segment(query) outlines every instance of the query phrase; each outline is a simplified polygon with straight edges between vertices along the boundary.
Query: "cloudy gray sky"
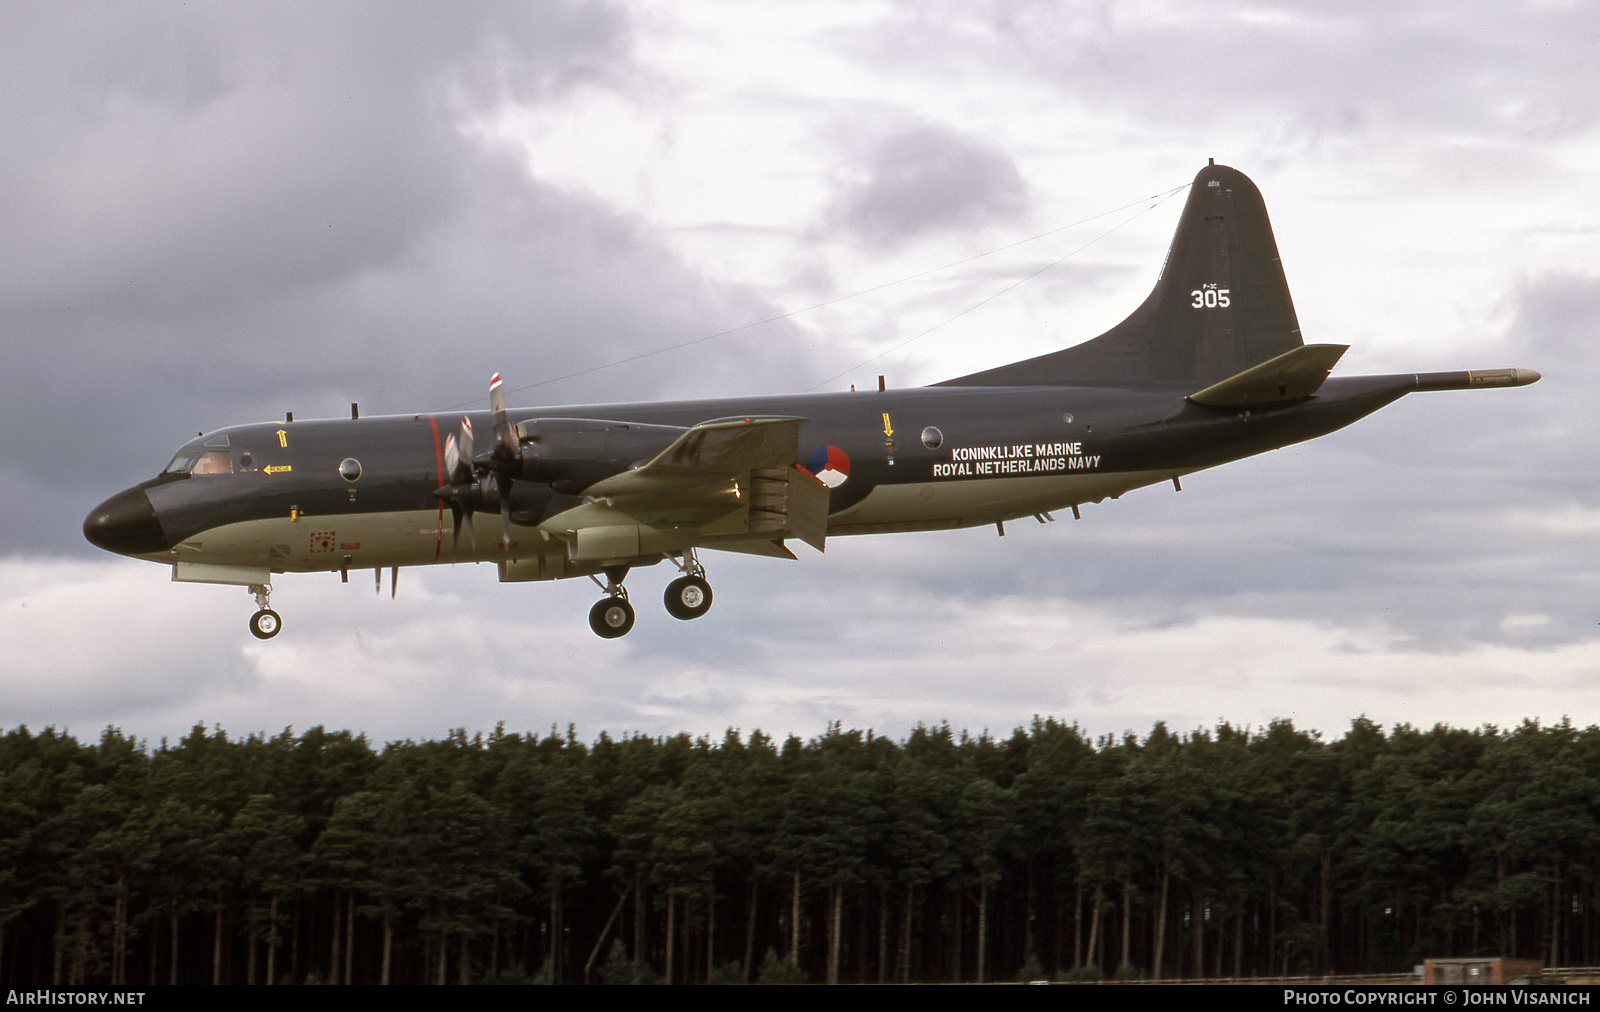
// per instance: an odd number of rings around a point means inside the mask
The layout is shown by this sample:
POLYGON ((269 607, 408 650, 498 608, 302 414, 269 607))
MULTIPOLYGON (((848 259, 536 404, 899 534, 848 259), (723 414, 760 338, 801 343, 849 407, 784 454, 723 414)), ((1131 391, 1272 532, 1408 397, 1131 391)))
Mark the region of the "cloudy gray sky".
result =
POLYGON ((1594 476, 1600 283, 1600 12, 1583 3, 1237 3, 549 2, 514 4, 5 4, 0 23, 0 364, 6 377, 0 457, 0 722, 175 735, 199 720, 239 733, 327 723, 389 738, 491 728, 720 733, 727 726, 814 735, 829 719, 899 735, 920 720, 1001 731, 1048 713, 1097 733, 1285 718, 1338 735, 1351 720, 1512 724, 1526 717, 1600 723, 1600 497, 1594 476), (406 570, 396 600, 329 575, 281 576, 273 597, 287 630, 268 644, 248 636, 249 597, 238 588, 170 584, 163 567, 109 557, 81 541, 81 519, 98 500, 155 472, 194 431, 282 415, 406 412, 477 403, 496 369, 526 405, 847 388, 850 383, 922 384, 1091 338, 1135 307, 1153 283, 1183 199, 1146 199, 1184 185, 1209 156, 1248 172, 1265 193, 1307 340, 1351 344, 1339 373, 1524 366, 1547 377, 1526 390, 1412 396, 1342 433, 1085 509, 1082 522, 848 540, 790 563, 710 554, 716 606, 704 620, 679 624, 656 609, 664 567, 631 576, 641 618, 629 638, 605 643, 587 630, 588 582, 500 586, 487 565, 406 570), (805 308, 795 316, 708 340, 706 336, 805 308))

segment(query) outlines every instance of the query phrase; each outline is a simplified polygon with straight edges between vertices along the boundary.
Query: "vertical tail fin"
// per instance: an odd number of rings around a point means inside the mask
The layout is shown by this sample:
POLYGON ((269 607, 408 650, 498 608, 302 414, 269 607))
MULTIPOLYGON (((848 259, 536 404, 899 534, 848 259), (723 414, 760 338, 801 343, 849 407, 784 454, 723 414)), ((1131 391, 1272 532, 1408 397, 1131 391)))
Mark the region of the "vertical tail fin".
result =
POLYGON ((1212 163, 1196 175, 1161 275, 1149 297, 1126 320, 1097 338, 1057 352, 943 382, 940 386, 980 386, 1102 384, 1124 381, 1169 381, 1197 387, 1214 383, 1304 344, 1263 200, 1257 188, 1241 171, 1212 163))

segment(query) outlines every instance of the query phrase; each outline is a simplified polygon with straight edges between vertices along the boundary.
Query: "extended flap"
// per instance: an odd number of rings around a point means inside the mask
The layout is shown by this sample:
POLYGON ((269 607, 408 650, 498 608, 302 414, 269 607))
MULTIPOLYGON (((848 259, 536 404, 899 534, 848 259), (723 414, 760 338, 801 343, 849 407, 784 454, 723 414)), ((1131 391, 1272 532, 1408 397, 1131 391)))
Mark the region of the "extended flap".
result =
POLYGON ((740 540, 711 543, 702 546, 708 549, 791 560, 798 558, 784 544, 782 540, 740 540))
POLYGON ((788 470, 788 484, 789 506, 785 532, 799 539, 820 552, 825 546, 831 490, 809 472, 793 464, 788 470))

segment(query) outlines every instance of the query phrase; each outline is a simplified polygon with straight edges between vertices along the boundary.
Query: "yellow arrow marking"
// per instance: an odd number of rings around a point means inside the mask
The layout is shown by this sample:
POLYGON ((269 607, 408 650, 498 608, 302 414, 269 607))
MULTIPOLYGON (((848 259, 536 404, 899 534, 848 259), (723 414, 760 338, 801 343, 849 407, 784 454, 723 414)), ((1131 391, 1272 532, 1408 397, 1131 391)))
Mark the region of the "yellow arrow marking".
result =
POLYGON ((893 431, 889 413, 885 412, 882 415, 884 427, 884 433, 886 437, 892 437, 893 431))
POLYGON ((279 442, 280 448, 286 448, 287 444, 286 434, 286 430, 279 428, 276 432, 279 442))
POLYGON ((292 469, 291 465, 270 465, 262 469, 267 474, 290 472, 292 469))

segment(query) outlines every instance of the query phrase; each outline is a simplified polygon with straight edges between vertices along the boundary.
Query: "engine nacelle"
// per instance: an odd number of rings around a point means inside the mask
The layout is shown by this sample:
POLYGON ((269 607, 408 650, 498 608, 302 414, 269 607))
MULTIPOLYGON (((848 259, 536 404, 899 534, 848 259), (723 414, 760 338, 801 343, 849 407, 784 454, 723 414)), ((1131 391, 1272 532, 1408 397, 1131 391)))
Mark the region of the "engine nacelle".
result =
POLYGON ((520 445, 521 465, 517 478, 547 485, 556 493, 574 496, 597 481, 648 462, 686 431, 684 427, 581 418, 538 418, 517 423, 515 428, 520 445))

